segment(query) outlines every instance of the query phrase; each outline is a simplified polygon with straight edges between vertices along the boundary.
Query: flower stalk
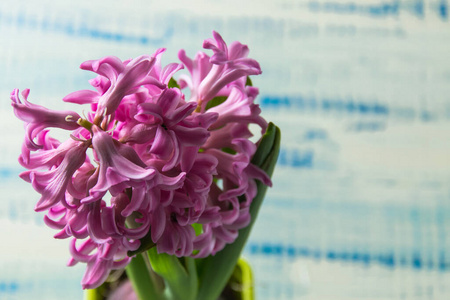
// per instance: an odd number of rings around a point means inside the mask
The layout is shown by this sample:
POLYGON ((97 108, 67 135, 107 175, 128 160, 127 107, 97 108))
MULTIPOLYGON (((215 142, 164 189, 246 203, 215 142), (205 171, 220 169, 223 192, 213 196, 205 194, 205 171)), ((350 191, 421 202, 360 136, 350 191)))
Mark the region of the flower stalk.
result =
POLYGON ((126 271, 127 275, 131 282, 135 292, 140 300, 161 300, 165 299, 163 293, 163 291, 157 281, 158 279, 150 272, 153 272, 146 262, 145 254, 143 253, 135 256, 126 267, 126 271))

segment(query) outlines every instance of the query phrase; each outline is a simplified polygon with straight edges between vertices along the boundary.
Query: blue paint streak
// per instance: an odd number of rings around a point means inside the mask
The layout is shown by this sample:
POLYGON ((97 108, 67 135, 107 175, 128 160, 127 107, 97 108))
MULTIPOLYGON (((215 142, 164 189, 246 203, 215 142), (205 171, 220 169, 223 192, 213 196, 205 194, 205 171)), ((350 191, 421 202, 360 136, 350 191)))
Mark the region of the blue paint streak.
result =
POLYGON ((273 251, 273 247, 270 245, 263 245, 261 248, 262 253, 267 254, 277 254, 273 251))
MULTIPOLYGON (((386 3, 377 5, 370 5, 365 8, 365 12, 366 11, 372 16, 395 16, 399 15, 399 7, 398 3, 395 2, 390 4, 386 3)), ((364 10, 364 7, 361 9, 364 10)))
POLYGON ((5 178, 12 177, 12 171, 10 169, 6 169, 2 168, 1 170, 0 168, 0 176, 1 178, 5 178))
MULTIPOLYGON (((308 4, 308 9, 312 12, 317 13, 322 12, 329 13, 353 15, 353 14, 364 15, 371 17, 381 18, 388 17, 395 17, 399 16, 401 11, 407 11, 421 19, 423 19, 425 14, 424 5, 424 0, 416 0, 415 2, 411 3, 406 2, 401 4, 399 1, 392 1, 387 3, 371 4, 367 4, 348 2, 346 3, 329 1, 327 2, 310 1, 308 4)), ((437 8, 439 14, 443 20, 446 20, 448 15, 446 2, 442 1, 437 8)))
POLYGON ((0 24, 14 25, 20 28, 25 28, 44 31, 42 32, 55 32, 64 34, 73 37, 83 37, 100 40, 122 43, 126 43, 148 45, 154 44, 159 45, 164 44, 169 39, 173 37, 174 31, 172 27, 167 28, 163 35, 159 38, 153 38, 143 35, 135 35, 129 34, 129 35, 119 32, 115 32, 88 27, 85 23, 83 23, 77 27, 75 23, 72 20, 68 19, 63 24, 60 19, 54 21, 48 18, 44 18, 39 24, 34 16, 28 16, 19 13, 18 15, 13 17, 11 15, 1 14, 0 12, 0 24))
POLYGON ((357 107, 354 102, 350 101, 351 102, 347 102, 345 106, 345 107, 347 111, 347 112, 352 113, 356 111, 357 109, 357 107))
POLYGON ((23 15, 22 14, 18 14, 20 15, 17 15, 17 23, 16 23, 18 27, 23 27, 25 23, 25 20, 23 15))
POLYGON ((0 281, 0 296, 3 294, 12 294, 16 293, 19 289, 19 284, 15 281, 0 281))
POLYGON ((24 170, 19 170, 15 168, 7 168, 3 167, 5 168, 0 168, 0 179, 5 180, 5 179, 9 179, 18 178, 19 173, 24 170))
POLYGON ((415 13, 418 17, 423 18, 424 16, 424 5, 423 0, 422 1, 418 1, 414 4, 413 5, 412 9, 413 13, 415 13))
POLYGON ((320 250, 316 250, 312 252, 312 257, 316 259, 320 259, 322 256, 322 254, 320 250))
POLYGON ((293 153, 292 162, 292 166, 295 168, 311 168, 313 167, 313 163, 314 153, 311 151, 306 151, 303 153, 299 152, 298 150, 294 150, 293 153))
POLYGON ((9 288, 10 292, 14 293, 17 292, 18 288, 18 284, 15 282, 11 282, 9 286, 9 288))
POLYGON ((337 254, 333 251, 328 251, 326 255, 326 257, 330 260, 336 260, 337 258, 337 254))
POLYGON ((267 96, 263 98, 262 97, 261 104, 262 106, 283 107, 290 107, 291 105, 291 100, 286 97, 280 98, 282 97, 271 96, 267 96))
POLYGON ((433 116, 430 112, 426 111, 422 111, 421 115, 421 119, 425 122, 428 122, 433 120, 433 116))
POLYGON ((439 265, 439 269, 442 271, 448 271, 446 270, 450 269, 450 264, 442 261, 440 261, 438 267, 439 265))
POLYGON ((18 212, 15 206, 11 205, 9 207, 8 213, 8 217, 9 219, 14 221, 18 219, 18 212))
POLYGON ((277 163, 279 165, 284 166, 288 165, 288 161, 286 151, 285 149, 280 149, 280 151, 277 163))
POLYGON ((336 251, 332 249, 323 251, 319 249, 314 249, 306 247, 296 247, 292 245, 286 246, 279 244, 264 243, 262 244, 252 243, 247 246, 251 254, 256 255, 260 255, 276 257, 282 257, 285 255, 290 258, 303 257, 305 258, 318 259, 324 258, 330 261, 342 261, 367 265, 371 263, 376 263, 389 268, 394 268, 398 266, 408 267, 412 267, 413 269, 420 270, 425 268, 430 269, 436 269, 443 272, 450 270, 450 263, 445 262, 443 254, 441 256, 439 262, 433 262, 431 258, 425 263, 420 253, 414 253, 412 259, 407 261, 406 257, 401 257, 396 260, 394 253, 388 252, 372 256, 369 253, 363 252, 336 251))
POLYGON ((447 3, 445 0, 440 2, 438 9, 438 13, 442 19, 443 20, 447 20, 448 18, 448 8, 447 3))
POLYGON ((380 131, 385 129, 385 124, 382 122, 357 122, 350 128, 356 131, 380 131))
POLYGON ((407 261, 406 257, 401 257, 399 260, 399 264, 403 266, 405 266, 409 265, 408 260, 407 261))
POLYGON ((300 95, 292 97, 269 95, 271 96, 263 96, 260 100, 261 106, 267 109, 296 109, 302 111, 312 111, 319 109, 326 113, 331 112, 336 112, 341 113, 346 112, 350 114, 357 113, 364 115, 370 115, 368 114, 386 116, 389 114, 389 110, 387 106, 376 102, 372 104, 364 102, 355 102, 350 99, 345 102, 339 98, 333 99, 331 98, 321 99, 318 104, 316 99, 312 97, 308 98, 304 96, 300 95))
POLYGON ((310 256, 311 254, 311 253, 310 249, 306 248, 299 248, 298 251, 299 255, 302 256, 310 256))
POLYGON ((394 255, 392 254, 383 254, 379 256, 378 259, 380 263, 389 267, 394 267, 396 264, 396 260, 395 262, 394 255))
POLYGON ((370 112, 370 107, 367 105, 363 103, 359 103, 358 108, 360 113, 362 114, 366 114, 370 112))
POLYGON ((376 114, 378 114, 387 115, 389 112, 387 107, 379 104, 375 104, 373 108, 373 112, 376 114))
POLYGON ((297 252, 295 247, 293 246, 288 246, 287 250, 287 254, 289 257, 293 257, 297 256, 297 252))
POLYGON ((323 140, 327 139, 327 135, 326 131, 318 129, 314 130, 308 130, 305 134, 305 139, 308 140, 323 140))
POLYGON ((309 168, 307 169, 313 168, 314 164, 314 151, 310 150, 299 151, 298 149, 289 149, 281 148, 278 160, 277 165, 281 166, 285 166, 298 169, 305 168, 309 168))
POLYGON ((355 253, 350 253, 349 255, 352 261, 357 262, 363 263, 365 264, 369 264, 370 262, 370 255, 366 253, 358 252, 353 252, 355 253))
POLYGON ((372 261, 371 260, 370 254, 364 253, 363 253, 361 257, 362 258, 362 262, 366 264, 368 264, 372 261))
POLYGON ((259 249, 258 245, 254 244, 252 244, 248 246, 251 254, 257 254, 259 251, 259 249))
POLYGON ((420 255, 415 254, 413 257, 412 264, 415 269, 422 269, 423 267, 423 262, 420 256, 420 255))
POLYGON ((351 254, 347 252, 343 252, 338 255, 338 259, 340 259, 346 261, 350 260, 351 256, 351 254))

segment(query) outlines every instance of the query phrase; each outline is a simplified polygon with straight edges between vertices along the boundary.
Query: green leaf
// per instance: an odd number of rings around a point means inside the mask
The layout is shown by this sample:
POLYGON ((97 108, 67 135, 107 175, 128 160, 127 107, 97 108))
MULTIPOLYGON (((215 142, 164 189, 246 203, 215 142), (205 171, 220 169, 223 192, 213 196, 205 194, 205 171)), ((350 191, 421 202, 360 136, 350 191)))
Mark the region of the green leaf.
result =
MULTIPOLYGON (((225 248, 214 256, 210 256, 197 262, 200 285, 197 300, 206 300, 217 299, 224 288, 234 269, 241 254, 243 248, 248 238, 253 225, 255 222, 260 207, 263 201, 267 187, 262 182, 256 181, 258 192, 250 207, 251 221, 247 227, 240 230, 238 238, 232 244, 228 244, 225 248)), ((270 176, 272 176, 276 163, 279 154, 281 134, 279 128, 272 123, 270 123, 260 142, 254 158, 252 161, 261 168, 270 176)))
POLYGON ((171 78, 170 79, 167 86, 169 87, 167 88, 180 88, 180 87, 175 79, 173 77, 171 78))
POLYGON ((162 277, 166 285, 165 295, 167 299, 180 300, 195 300, 197 295, 198 287, 198 282, 196 266, 193 258, 187 257, 180 258, 163 253, 157 253, 157 248, 153 248, 147 251, 151 266, 155 273, 162 277), (185 266, 179 261, 184 260, 185 266))
MULTIPOLYGON (((258 166, 265 171, 268 176, 272 177, 278 157, 280 151, 281 133, 280 129, 272 123, 269 123, 268 127, 267 132, 269 132, 270 137, 268 139, 274 136, 273 146, 261 163, 252 160, 252 163, 258 166)), ((259 146, 257 152, 258 154, 259 146)))
POLYGON ((279 130, 273 123, 269 123, 268 127, 266 130, 266 132, 261 139, 258 144, 258 147, 256 152, 253 157, 251 162, 255 165, 261 167, 264 162, 272 149, 274 145, 275 140, 277 133, 276 131, 279 130))

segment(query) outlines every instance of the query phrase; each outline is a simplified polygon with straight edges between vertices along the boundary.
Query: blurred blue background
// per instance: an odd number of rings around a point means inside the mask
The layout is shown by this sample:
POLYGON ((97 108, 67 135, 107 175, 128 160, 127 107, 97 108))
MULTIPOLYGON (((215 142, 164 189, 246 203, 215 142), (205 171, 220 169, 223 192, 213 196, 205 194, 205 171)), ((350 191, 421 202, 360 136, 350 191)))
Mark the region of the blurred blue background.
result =
POLYGON ((85 266, 65 267, 69 255, 66 242, 53 240, 54 232, 43 225, 42 215, 32 211, 39 195, 16 175, 21 171, 17 159, 24 133, 21 122, 14 118, 8 97, 13 88, 31 88, 31 102, 59 109, 73 107, 60 100, 67 94, 76 90, 89 88, 88 81, 94 74, 78 69, 82 61, 113 55, 125 59, 152 53, 159 47, 167 47, 163 63, 176 62, 178 50, 183 47, 191 58, 201 47, 202 41, 217 29, 228 43, 237 40, 250 46, 250 56, 260 62, 264 74, 251 79, 260 89, 259 103, 266 118, 282 128, 283 143, 274 179, 274 188, 270 190, 245 253, 255 272, 257 299, 347 300, 352 299, 450 299, 450 293, 450 184, 450 30, 448 1, 280 0, 181 1, 41 1, 8 0, 0 2, 0 101, 0 187, 1 191, 0 220, 0 299, 81 299, 83 295, 79 283, 85 266))

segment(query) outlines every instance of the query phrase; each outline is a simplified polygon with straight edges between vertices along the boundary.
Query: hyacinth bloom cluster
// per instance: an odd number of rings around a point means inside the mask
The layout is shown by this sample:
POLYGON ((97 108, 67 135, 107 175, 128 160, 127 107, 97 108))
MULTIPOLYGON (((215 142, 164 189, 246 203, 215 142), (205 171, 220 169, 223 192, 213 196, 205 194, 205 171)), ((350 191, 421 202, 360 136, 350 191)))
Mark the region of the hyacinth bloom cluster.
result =
POLYGON ((254 101, 259 89, 246 84, 248 76, 262 73, 259 64, 248 56, 248 47, 238 42, 227 45, 218 33, 213 32, 213 38, 204 41, 203 47, 212 51, 212 56, 200 51, 192 60, 182 49, 179 53, 180 62, 161 66, 161 57, 165 49, 159 49, 152 55, 145 55, 126 61, 110 56, 82 63, 80 68, 98 74, 89 82, 95 90, 82 90, 67 95, 63 101, 83 105, 82 115, 74 111, 56 111, 28 102, 29 90, 15 90, 10 94, 15 115, 24 122, 26 135, 19 161, 28 170, 20 174, 41 196, 35 207, 36 211, 45 212, 44 221, 48 226, 57 230, 54 238, 63 239, 70 238, 70 266, 80 262, 86 264, 86 271, 82 281, 83 288, 95 288, 104 282, 111 270, 125 267, 131 259, 128 255, 140 247, 143 239, 149 239, 158 252, 178 256, 205 257, 216 253, 235 240, 239 230, 250 222, 249 207, 257 192, 255 180, 271 185, 270 179, 262 170, 250 163, 256 147, 250 138, 249 124, 257 124, 264 132, 267 125, 254 101), (62 142, 50 136, 52 127, 67 130, 67 140, 62 142), (186 72, 175 77, 176 73, 185 67, 186 72))

